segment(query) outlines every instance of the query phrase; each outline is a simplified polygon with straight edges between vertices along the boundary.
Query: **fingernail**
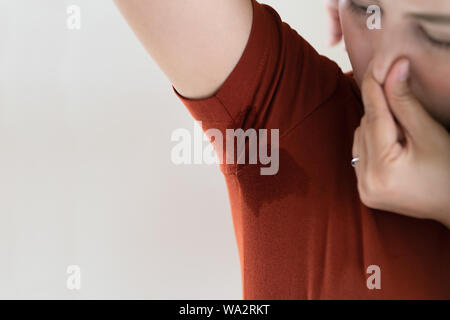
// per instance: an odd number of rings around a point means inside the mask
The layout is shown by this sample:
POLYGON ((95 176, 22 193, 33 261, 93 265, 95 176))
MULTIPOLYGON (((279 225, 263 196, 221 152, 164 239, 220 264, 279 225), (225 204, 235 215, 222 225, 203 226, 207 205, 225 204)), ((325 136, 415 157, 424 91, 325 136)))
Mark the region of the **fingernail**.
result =
POLYGON ((404 82, 408 80, 410 73, 410 62, 407 60, 405 60, 401 62, 399 67, 398 76, 399 81, 404 82))

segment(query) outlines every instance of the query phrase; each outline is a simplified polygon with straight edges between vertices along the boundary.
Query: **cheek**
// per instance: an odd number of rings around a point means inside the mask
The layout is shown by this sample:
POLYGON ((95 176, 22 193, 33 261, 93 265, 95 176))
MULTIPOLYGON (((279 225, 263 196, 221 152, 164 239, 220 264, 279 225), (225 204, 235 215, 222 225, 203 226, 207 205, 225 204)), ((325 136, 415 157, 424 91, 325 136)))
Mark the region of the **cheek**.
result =
POLYGON ((373 32, 367 29, 365 22, 366 20, 354 16, 349 10, 344 8, 345 9, 341 9, 341 16, 342 28, 346 48, 353 70, 354 75, 358 85, 361 85, 362 80, 370 62, 372 59, 374 54, 373 41, 373 32))
MULTIPOLYGON (((411 41, 409 48, 410 52, 398 52, 395 50, 404 50, 404 47, 386 46, 383 53, 377 52, 386 58, 388 62, 392 62, 397 58, 397 53, 408 56, 411 60, 412 64, 411 77, 411 91, 424 105, 434 118, 444 124, 450 127, 450 80, 450 65, 447 61, 450 53, 433 53, 420 47, 413 47, 417 40, 416 38, 410 39, 406 37, 403 41, 411 41)), ((351 12, 345 6, 346 1, 342 1, 343 5, 340 8, 340 16, 342 29, 347 52, 353 68, 355 79, 360 87, 365 73, 376 52, 377 34, 366 27, 366 19, 363 17, 358 17, 351 12)), ((388 39, 393 43, 398 43, 393 39, 388 39)))
POLYGON ((450 68, 443 66, 441 63, 439 68, 435 68, 435 66, 429 66, 417 71, 417 76, 413 79, 417 81, 418 85, 422 88, 428 93, 429 97, 436 97, 440 100, 446 100, 450 104, 450 82, 447 80, 450 79, 450 68))
POLYGON ((431 63, 430 59, 417 61, 412 72, 411 91, 424 105, 435 119, 447 125, 450 125, 450 82, 447 80, 450 79, 450 66, 446 66, 442 63, 431 63))

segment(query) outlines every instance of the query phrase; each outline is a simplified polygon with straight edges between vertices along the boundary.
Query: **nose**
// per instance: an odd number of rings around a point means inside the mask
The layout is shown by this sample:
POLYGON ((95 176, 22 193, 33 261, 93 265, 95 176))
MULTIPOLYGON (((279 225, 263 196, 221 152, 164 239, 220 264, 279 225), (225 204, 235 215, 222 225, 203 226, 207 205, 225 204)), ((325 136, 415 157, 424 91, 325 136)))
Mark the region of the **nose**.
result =
POLYGON ((381 84, 383 84, 391 67, 396 60, 402 57, 409 58, 406 46, 407 40, 405 37, 406 32, 402 32, 401 25, 384 23, 382 26, 382 30, 373 31, 377 33, 372 37, 373 43, 373 73, 376 80, 381 84))

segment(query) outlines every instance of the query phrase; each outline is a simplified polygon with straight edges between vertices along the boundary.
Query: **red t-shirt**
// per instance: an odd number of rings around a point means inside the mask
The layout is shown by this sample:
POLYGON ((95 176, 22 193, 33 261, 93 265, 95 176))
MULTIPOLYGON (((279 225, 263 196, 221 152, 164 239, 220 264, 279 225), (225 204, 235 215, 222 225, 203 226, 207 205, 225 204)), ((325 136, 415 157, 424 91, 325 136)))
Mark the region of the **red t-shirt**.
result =
POLYGON ((220 168, 225 177, 231 206, 234 229, 239 251, 244 299, 450 299, 450 231, 439 223, 429 220, 421 220, 369 208, 360 201, 354 169, 351 165, 353 134, 364 112, 359 89, 351 75, 343 73, 336 63, 320 55, 294 30, 282 21, 274 9, 253 0, 253 24, 249 40, 240 61, 217 93, 212 97, 200 100, 185 99, 175 91, 195 119, 202 121, 203 129, 279 129, 279 172, 275 175, 260 175, 260 165, 244 164, 221 164, 220 168), (382 287, 369 289, 367 280, 374 284, 372 265, 379 266, 378 280, 382 287))

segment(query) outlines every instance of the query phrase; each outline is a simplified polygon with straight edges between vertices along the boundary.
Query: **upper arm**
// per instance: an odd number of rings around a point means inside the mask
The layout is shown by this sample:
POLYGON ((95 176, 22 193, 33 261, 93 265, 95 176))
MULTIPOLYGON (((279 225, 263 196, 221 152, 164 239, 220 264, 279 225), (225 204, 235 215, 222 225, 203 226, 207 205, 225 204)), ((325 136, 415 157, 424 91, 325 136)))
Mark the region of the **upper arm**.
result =
POLYGON ((131 27, 146 49, 167 76, 175 88, 185 97, 198 99, 213 95, 220 88, 239 60, 245 48, 252 27, 252 5, 251 0, 189 0, 179 1, 157 0, 114 0, 131 27))

